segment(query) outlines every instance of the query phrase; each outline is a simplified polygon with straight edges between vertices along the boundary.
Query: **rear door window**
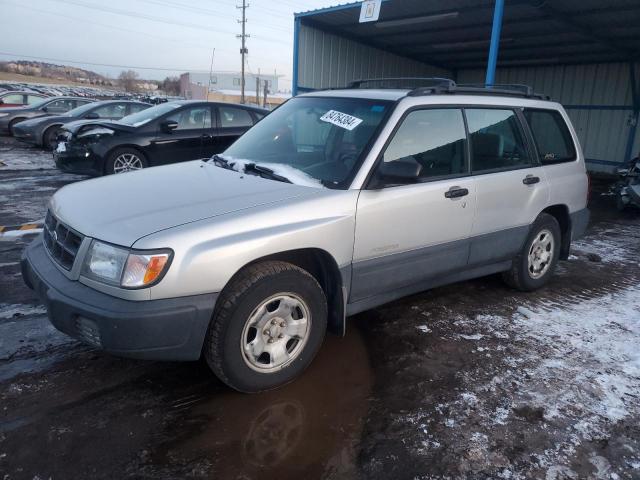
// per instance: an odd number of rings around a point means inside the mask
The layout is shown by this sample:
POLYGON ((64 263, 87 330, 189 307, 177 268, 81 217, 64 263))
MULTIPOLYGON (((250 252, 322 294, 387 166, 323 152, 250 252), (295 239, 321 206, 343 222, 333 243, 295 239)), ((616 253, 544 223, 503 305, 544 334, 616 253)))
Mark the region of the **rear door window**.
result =
POLYGON ((507 170, 522 168, 532 165, 532 160, 528 152, 521 127, 515 112, 509 109, 482 109, 471 108, 465 109, 471 142, 472 159, 471 164, 473 173, 507 170))
POLYGON ((572 138, 568 128, 562 116, 559 112, 550 110, 525 109, 524 114, 533 136, 541 163, 545 164, 567 162, 572 161, 576 159, 576 152, 572 138))
POLYGON ((235 127, 249 127, 253 125, 253 120, 248 111, 239 108, 220 106, 219 110, 221 125, 222 128, 235 127))
POLYGON ((191 107, 183 109, 173 114, 166 118, 167 121, 175 121, 178 125, 176 130, 184 130, 207 129, 211 128, 212 124, 211 121, 211 109, 207 106, 199 106, 195 107, 191 107))

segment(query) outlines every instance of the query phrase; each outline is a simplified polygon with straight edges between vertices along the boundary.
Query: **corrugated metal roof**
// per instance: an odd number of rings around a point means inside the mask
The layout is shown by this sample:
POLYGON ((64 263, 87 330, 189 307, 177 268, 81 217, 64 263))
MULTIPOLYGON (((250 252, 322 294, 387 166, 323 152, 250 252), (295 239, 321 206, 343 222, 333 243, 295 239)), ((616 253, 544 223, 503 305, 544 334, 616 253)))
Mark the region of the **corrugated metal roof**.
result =
MULTIPOLYGON (((379 22, 359 24, 360 1, 296 14, 303 24, 422 62, 448 69, 474 68, 485 66, 492 23, 494 0, 383 0, 379 22)), ((500 48, 499 66, 543 64, 587 63, 621 61, 640 55, 640 0, 555 0, 551 3, 537 0, 506 0, 500 48)))

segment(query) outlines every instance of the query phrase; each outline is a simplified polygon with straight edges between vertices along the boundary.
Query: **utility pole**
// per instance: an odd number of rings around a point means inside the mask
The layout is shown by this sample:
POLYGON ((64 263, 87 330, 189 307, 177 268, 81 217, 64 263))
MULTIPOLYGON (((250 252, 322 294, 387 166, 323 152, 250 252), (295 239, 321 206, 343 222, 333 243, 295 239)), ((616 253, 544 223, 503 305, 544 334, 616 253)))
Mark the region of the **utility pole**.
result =
POLYGON ((256 77, 256 103, 259 107, 260 104, 260 76, 256 77))
POLYGON ((213 76, 212 74, 213 70, 214 59, 215 53, 215 48, 213 48, 211 59, 210 73, 209 78, 208 88, 206 98, 207 102, 209 99, 209 95, 211 91, 212 80, 213 76))
POLYGON ((270 93, 268 86, 268 80, 264 80, 264 92, 263 105, 262 105, 265 109, 267 106, 267 94, 270 93))
POLYGON ((236 35, 237 38, 241 38, 241 47, 240 51, 241 55, 241 103, 244 104, 245 102, 245 56, 248 52, 248 49, 246 47, 246 39, 251 36, 245 33, 246 21, 247 23, 246 14, 246 10, 249 6, 246 2, 246 0, 242 0, 242 6, 237 6, 235 7, 242 10, 242 20, 238 20, 238 23, 241 23, 242 27, 242 32, 240 35, 236 35))

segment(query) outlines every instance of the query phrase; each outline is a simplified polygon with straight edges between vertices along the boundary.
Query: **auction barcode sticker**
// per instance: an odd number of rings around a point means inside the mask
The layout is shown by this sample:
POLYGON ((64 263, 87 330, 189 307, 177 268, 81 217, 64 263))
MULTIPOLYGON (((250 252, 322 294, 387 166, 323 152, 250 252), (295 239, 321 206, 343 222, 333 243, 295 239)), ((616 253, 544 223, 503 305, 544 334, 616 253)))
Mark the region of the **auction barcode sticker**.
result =
POLYGON ((322 121, 327 122, 350 131, 357 127, 361 122, 362 124, 363 119, 349 115, 348 114, 333 110, 329 110, 319 119, 322 121))

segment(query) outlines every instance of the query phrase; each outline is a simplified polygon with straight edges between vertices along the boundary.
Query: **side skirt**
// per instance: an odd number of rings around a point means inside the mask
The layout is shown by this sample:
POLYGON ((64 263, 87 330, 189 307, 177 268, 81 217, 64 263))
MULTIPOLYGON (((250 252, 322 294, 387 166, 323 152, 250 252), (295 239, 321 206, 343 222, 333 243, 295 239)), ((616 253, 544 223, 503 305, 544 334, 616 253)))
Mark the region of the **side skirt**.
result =
POLYGON ((347 305, 347 315, 350 316, 379 306, 400 298, 433 288, 470 279, 489 275, 500 272, 509 270, 512 265, 512 260, 507 260, 461 271, 451 274, 440 276, 386 293, 369 297, 347 305))

